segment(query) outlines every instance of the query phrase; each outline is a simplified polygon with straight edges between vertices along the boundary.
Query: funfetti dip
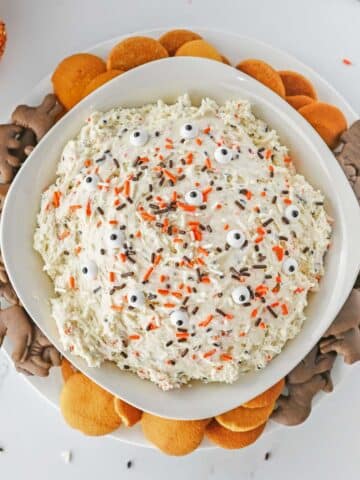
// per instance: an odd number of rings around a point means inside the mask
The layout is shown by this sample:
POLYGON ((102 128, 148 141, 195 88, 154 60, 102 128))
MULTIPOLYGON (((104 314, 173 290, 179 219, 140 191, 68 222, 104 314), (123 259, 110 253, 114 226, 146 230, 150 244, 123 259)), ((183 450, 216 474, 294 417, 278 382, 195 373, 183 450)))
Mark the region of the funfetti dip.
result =
POLYGON ((249 103, 241 100, 228 102, 222 106, 207 98, 196 108, 186 94, 171 106, 160 102, 139 108, 116 108, 105 113, 93 113, 74 140, 68 142, 59 161, 56 182, 43 193, 34 244, 44 261, 44 269, 53 281, 56 294, 52 302, 52 311, 65 349, 84 358, 89 366, 98 367, 106 360, 114 361, 119 368, 129 370, 167 390, 197 379, 207 382, 234 382, 241 373, 264 368, 301 329, 309 291, 315 291, 323 271, 323 258, 328 247, 331 230, 323 204, 323 196, 296 172, 287 148, 279 143, 277 133, 252 114, 249 103))

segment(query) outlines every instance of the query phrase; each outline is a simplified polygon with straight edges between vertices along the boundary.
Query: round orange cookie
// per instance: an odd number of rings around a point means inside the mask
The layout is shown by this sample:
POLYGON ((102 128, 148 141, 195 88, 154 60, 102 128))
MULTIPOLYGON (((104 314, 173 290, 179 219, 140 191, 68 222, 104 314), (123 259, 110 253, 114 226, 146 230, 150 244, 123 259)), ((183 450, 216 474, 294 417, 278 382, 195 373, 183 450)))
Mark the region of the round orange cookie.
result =
POLYGON ((260 408, 265 407, 269 405, 273 405, 276 400, 280 395, 285 385, 285 381, 286 380, 282 379, 267 390, 248 402, 244 403, 242 406, 246 408, 260 408))
POLYGON ((307 78, 300 74, 293 71, 285 70, 278 72, 282 80, 285 87, 285 91, 287 96, 300 95, 305 95, 317 100, 317 94, 315 89, 311 82, 307 78))
POLYGON ((121 424, 121 420, 114 408, 113 396, 93 382, 81 373, 74 373, 67 381, 64 385, 61 393, 60 402, 60 408, 65 420, 71 427, 81 431, 87 435, 95 436, 107 434, 117 429, 121 424))
POLYGON ((335 148, 342 133, 347 127, 347 122, 345 117, 341 111, 335 106, 321 102, 315 102, 298 109, 299 113, 308 121, 319 134, 330 148, 335 148))
POLYGON ((283 83, 278 72, 269 65, 261 60, 253 59, 248 59, 239 63, 236 68, 251 76, 269 88, 282 97, 285 97, 285 88, 283 83))
POLYGON ((107 70, 96 77, 86 86, 84 91, 83 94, 83 98, 85 97, 104 84, 124 72, 120 70, 107 70))
POLYGON ((210 59, 222 62, 223 61, 222 57, 218 51, 212 45, 207 42, 203 40, 195 40, 186 43, 179 48, 176 52, 176 56, 184 56, 201 57, 210 59))
POLYGON ((167 51, 170 56, 174 56, 177 50, 184 44, 191 41, 196 40, 202 39, 202 37, 198 34, 189 30, 183 29, 176 29, 167 32, 160 37, 159 41, 162 45, 167 51))
POLYGON ((63 379, 65 382, 73 375, 78 372, 77 371, 76 368, 65 358, 63 356, 61 364, 61 371, 63 379))
POLYGON ((107 61, 107 66, 108 70, 117 70, 126 71, 138 66, 149 62, 155 60, 168 57, 168 52, 158 41, 149 37, 143 37, 140 36, 136 37, 131 37, 124 40, 114 46, 109 55, 107 61))
POLYGON ((241 406, 215 417, 218 423, 229 430, 237 432, 244 432, 255 429, 267 421, 274 408, 274 403, 261 408, 246 408, 241 406))
POLYGON ((80 53, 68 57, 61 61, 55 70, 52 76, 52 80, 54 91, 60 101, 66 109, 70 109, 81 100, 85 87, 96 77, 106 71, 106 66, 103 60, 95 55, 84 53, 80 53))
POLYGON ((306 95, 292 95, 290 96, 286 96, 285 98, 288 103, 294 108, 297 110, 304 106, 314 102, 315 100, 312 98, 306 95))
POLYGON ((255 442, 259 438, 262 433, 264 429, 266 424, 261 425, 255 429, 245 432, 234 432, 223 427, 214 419, 206 428, 205 433, 206 437, 212 442, 221 447, 227 449, 238 449, 243 448, 255 442))
POLYGON ((6 28, 5 23, 0 20, 0 60, 2 56, 5 50, 5 49, 7 38, 6 28))
POLYGON ((136 424, 140 420, 142 415, 142 411, 118 398, 114 398, 114 407, 116 412, 119 416, 122 422, 126 427, 130 427, 136 424))
POLYGON ((169 455, 178 456, 185 455, 191 452, 197 448, 203 439, 205 428, 209 420, 182 421, 166 419, 144 412, 141 421, 142 429, 145 437, 163 452, 169 455))

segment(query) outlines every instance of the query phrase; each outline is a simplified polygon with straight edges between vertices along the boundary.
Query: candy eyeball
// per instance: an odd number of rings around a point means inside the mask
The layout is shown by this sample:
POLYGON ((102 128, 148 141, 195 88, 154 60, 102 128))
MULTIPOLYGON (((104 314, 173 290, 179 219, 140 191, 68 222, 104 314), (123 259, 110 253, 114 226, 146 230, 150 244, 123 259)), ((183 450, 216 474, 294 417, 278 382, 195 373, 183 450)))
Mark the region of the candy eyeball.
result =
POLYGON ((128 292, 127 296, 129 305, 136 308, 141 307, 145 305, 145 297, 143 291, 137 289, 133 289, 128 292))
POLYGON ((173 325, 177 327, 178 328, 188 328, 189 322, 189 320, 187 312, 183 310, 174 310, 170 315, 170 319, 173 325))
POLYGON ((198 133, 198 129, 197 126, 191 123, 185 123, 181 128, 180 133, 183 138, 189 139, 194 138, 196 137, 198 133))
POLYGON ((198 206, 202 204, 203 202, 203 197, 202 192, 196 189, 194 189, 187 192, 184 197, 187 204, 195 206, 198 206))
POLYGON ((120 248, 124 242, 124 235, 122 231, 118 229, 112 229, 107 232, 106 241, 108 247, 113 249, 120 248))
POLYGON ((231 230, 227 233, 226 240, 228 244, 229 245, 234 248, 241 248, 244 244, 246 239, 245 236, 241 230, 234 229, 236 230, 231 230))
POLYGON ((149 136, 146 130, 142 129, 138 129, 133 131, 130 135, 130 143, 135 146, 142 146, 146 144, 148 140, 149 136))
POLYGON ((222 146, 222 147, 217 148, 214 153, 214 157, 217 162, 221 164, 225 164, 229 163, 232 159, 233 158, 233 154, 232 150, 226 147, 222 146))
POLYGON ((86 260, 81 266, 81 273, 87 278, 93 280, 97 277, 98 269, 98 268, 95 262, 91 260, 86 260))
POLYGON ((300 212, 298 208, 294 205, 290 205, 286 208, 285 213, 285 217, 290 221, 298 220, 300 215, 300 212))
POLYGON ((282 265, 282 270, 284 274, 290 275, 294 274, 297 270, 298 268, 298 264, 296 260, 292 258, 289 258, 285 260, 282 265))
POLYGON ((244 286, 240 286, 238 287, 232 291, 232 298, 235 303, 240 305, 245 303, 249 301, 250 297, 250 292, 248 288, 244 286))
POLYGON ((91 174, 93 175, 88 175, 84 178, 83 183, 84 188, 88 191, 95 191, 99 182, 99 178, 97 175, 91 174))

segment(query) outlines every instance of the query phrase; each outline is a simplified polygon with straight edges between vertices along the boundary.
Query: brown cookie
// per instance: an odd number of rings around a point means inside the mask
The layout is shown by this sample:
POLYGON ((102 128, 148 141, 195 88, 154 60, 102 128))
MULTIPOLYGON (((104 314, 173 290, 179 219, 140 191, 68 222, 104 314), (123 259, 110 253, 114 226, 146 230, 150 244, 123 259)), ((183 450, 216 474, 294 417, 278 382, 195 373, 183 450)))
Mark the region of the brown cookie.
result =
POLYGON ((36 141, 34 133, 30 129, 25 129, 18 125, 9 124, 5 125, 0 125, 0 175, 2 184, 11 182, 14 177, 17 170, 25 159, 27 155, 25 151, 26 147, 35 145, 36 141))
POLYGON ((159 41, 162 45, 167 51, 170 56, 174 56, 176 52, 180 47, 186 43, 195 40, 199 40, 203 38, 198 34, 189 30, 183 29, 176 29, 167 32, 160 37, 159 41))
POLYGON ((57 97, 53 94, 47 94, 44 98, 41 104, 35 107, 24 105, 19 105, 14 111, 12 115, 12 122, 15 124, 31 130, 35 133, 37 142, 39 142, 42 138, 54 124, 62 113, 64 112, 62 105, 58 102, 57 97))

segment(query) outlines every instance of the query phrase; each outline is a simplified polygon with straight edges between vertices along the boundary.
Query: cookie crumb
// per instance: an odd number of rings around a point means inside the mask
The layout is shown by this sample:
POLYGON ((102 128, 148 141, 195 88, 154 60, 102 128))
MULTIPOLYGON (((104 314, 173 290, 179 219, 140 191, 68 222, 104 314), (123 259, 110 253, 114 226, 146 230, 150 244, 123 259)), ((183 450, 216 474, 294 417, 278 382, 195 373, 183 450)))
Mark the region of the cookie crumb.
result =
POLYGON ((270 452, 266 452, 264 458, 265 461, 268 461, 270 459, 271 455, 271 454, 270 452))
POLYGON ((133 464, 133 463, 130 459, 127 463, 127 467, 128 469, 132 468, 133 464))
POLYGON ((69 450, 65 451, 64 450, 61 454, 62 459, 63 459, 65 464, 69 464, 72 460, 72 452, 69 450))

